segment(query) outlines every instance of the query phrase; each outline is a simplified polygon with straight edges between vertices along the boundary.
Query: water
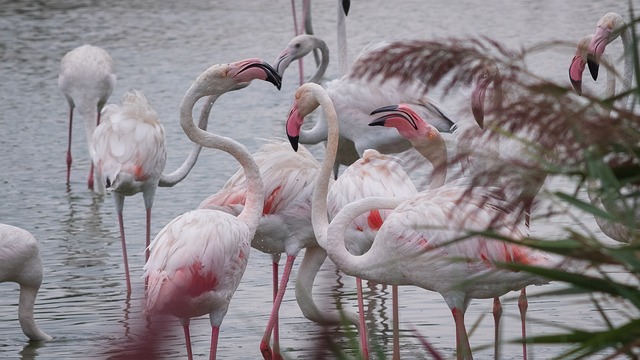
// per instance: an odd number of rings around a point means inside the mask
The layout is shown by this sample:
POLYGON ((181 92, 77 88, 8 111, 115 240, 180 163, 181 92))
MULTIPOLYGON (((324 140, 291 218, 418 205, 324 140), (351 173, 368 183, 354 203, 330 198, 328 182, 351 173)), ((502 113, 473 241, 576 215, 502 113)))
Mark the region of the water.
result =
MULTIPOLYGON (((127 301, 117 221, 112 198, 96 196, 86 189, 89 160, 81 121, 74 122, 73 163, 70 186, 65 185, 65 158, 67 135, 67 104, 57 87, 58 60, 70 49, 88 42, 106 48, 117 62, 118 85, 109 101, 119 101, 125 91, 134 87, 143 91, 162 119, 168 138, 168 170, 176 169, 191 148, 177 121, 180 99, 196 76, 211 65, 257 56, 271 62, 294 34, 289 2, 191 0, 178 2, 116 0, 107 2, 88 1, 0 2, 0 80, 2 96, 0 103, 0 221, 30 230, 39 240, 46 274, 36 304, 36 321, 56 339, 44 344, 29 344, 16 321, 18 290, 15 284, 0 284, 0 358, 45 359, 107 358, 142 332, 143 284, 141 280, 143 260, 145 214, 141 194, 125 200, 124 213, 133 283, 133 296, 127 301)), ((609 10, 627 15, 626 1, 583 2, 579 0, 534 2, 486 1, 481 4, 471 1, 450 2, 415 0, 396 2, 374 0, 353 2, 347 25, 351 60, 369 41, 414 38, 424 39, 485 34, 513 48, 555 39, 575 42, 594 29, 596 21, 609 10)), ((283 124, 297 84, 297 74, 292 70, 285 76, 283 90, 277 93, 270 84, 257 82, 240 92, 221 98, 214 108, 210 128, 244 143, 254 152, 264 138, 283 136, 283 124)), ((222 326, 218 353, 220 358, 260 359, 259 342, 271 308, 270 256, 252 250, 249 266, 222 326)), ((448 309, 439 295, 409 286, 401 289, 402 352, 405 358, 428 358, 412 329, 416 330, 449 357, 455 348, 453 324, 448 309)), ((206 149, 188 179, 173 188, 158 189, 152 216, 153 235, 176 216, 197 206, 202 199, 217 191, 238 166, 230 156, 206 149)), ((587 298, 530 297, 528 334, 537 335, 553 333, 565 326, 592 328, 604 323, 587 298)), ((281 345, 288 359, 312 358, 315 351, 322 348, 320 327, 304 318, 296 305, 291 285, 281 308, 281 345)), ((330 308, 337 297, 344 307, 355 310, 354 279, 339 274, 329 261, 321 270, 315 295, 330 308)), ((390 354, 390 289, 371 285, 367 313, 375 343, 390 354)), ((575 48, 561 48, 533 57, 528 66, 542 75, 568 85, 567 69, 575 48)), ((492 344, 491 301, 473 301, 467 313, 467 324, 480 323, 470 339, 474 347, 492 344)), ((335 49, 335 2, 313 3, 314 31, 328 42, 330 49, 335 49)), ((192 320, 192 338, 195 355, 208 356, 210 329, 207 317, 192 320)), ((520 336, 515 296, 506 297, 503 334, 508 341, 520 336)), ((166 358, 185 357, 184 340, 175 320, 176 331, 162 340, 166 358)), ((534 236, 553 236, 564 226, 575 226, 575 219, 564 217, 534 226, 534 236)), ((562 351, 562 347, 534 346, 529 349, 533 358, 548 358, 562 351)), ((519 358, 520 346, 504 342, 503 358, 519 358)), ((491 359, 491 347, 475 351, 477 359, 491 359)), ((461 93, 441 101, 446 105, 458 106, 461 93)), ((557 284, 529 290, 530 294, 561 287, 557 284)), ((583 215, 577 219, 595 229, 592 219, 583 215)), ((335 57, 327 75, 331 79, 337 72, 335 57)), ((553 180, 549 187, 569 186, 553 180)), ((609 310, 615 315, 618 304, 612 303, 609 310)))

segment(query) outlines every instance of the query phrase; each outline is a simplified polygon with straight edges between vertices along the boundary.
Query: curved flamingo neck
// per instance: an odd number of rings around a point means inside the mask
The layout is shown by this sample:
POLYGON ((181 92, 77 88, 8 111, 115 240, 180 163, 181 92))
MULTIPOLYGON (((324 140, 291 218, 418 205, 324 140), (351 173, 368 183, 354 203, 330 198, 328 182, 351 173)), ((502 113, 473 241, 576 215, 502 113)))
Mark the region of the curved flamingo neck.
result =
POLYGON ((312 37, 313 41, 314 49, 319 49, 321 56, 321 60, 314 74, 307 82, 313 82, 319 84, 324 76, 328 67, 329 63, 329 50, 327 44, 322 40, 316 37, 312 37))
POLYGON ((37 325, 34 318, 34 305, 38 290, 38 287, 28 286, 20 283, 19 313, 18 312, 20 326, 23 332, 30 339, 35 341, 50 340, 52 337, 43 332, 37 325))
POLYGON ((261 216, 264 202, 264 191, 259 169, 247 148, 235 140, 200 129, 194 124, 192 112, 196 102, 203 96, 210 95, 211 106, 223 94, 230 90, 216 88, 216 78, 205 72, 198 77, 187 91, 182 101, 180 109, 180 123, 185 133, 191 141, 206 147, 218 149, 230 154, 238 161, 244 170, 247 181, 247 193, 245 205, 238 217, 246 222, 252 233, 255 232, 261 216))
MULTIPOLYGON (((191 151, 181 166, 173 172, 167 174, 163 173, 160 178, 158 186, 163 187, 171 187, 185 179, 195 165, 202 149, 202 145, 195 143, 193 146, 191 151)), ((199 129, 206 130, 211 109, 217 98, 217 96, 210 96, 207 100, 206 104, 203 106, 198 124, 199 129)))

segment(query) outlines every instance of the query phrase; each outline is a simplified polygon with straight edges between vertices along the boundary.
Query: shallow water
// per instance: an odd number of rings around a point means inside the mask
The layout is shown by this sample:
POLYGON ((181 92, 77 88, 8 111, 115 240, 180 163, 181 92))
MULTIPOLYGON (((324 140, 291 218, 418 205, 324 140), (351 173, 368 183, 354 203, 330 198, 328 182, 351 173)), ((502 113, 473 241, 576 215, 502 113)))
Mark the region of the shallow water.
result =
MULTIPOLYGON (((92 194, 86 188, 89 161, 82 121, 74 122, 73 163, 70 185, 65 184, 68 107, 56 84, 59 61, 66 52, 87 42, 104 47, 116 61, 118 82, 110 101, 119 101, 126 90, 133 88, 142 90, 160 116, 168 136, 168 170, 176 169, 191 148, 178 123, 178 108, 183 95, 196 76, 211 65, 256 56, 271 62, 293 35, 290 2, 238 1, 88 1, 0 2, 0 150, 0 222, 20 226, 32 232, 39 240, 46 275, 36 303, 36 318, 41 327, 56 339, 44 344, 30 344, 20 330, 17 318, 18 287, 13 284, 0 284, 0 358, 45 359, 107 358, 144 331, 142 311, 143 289, 142 276, 145 214, 141 194, 125 200, 124 214, 134 291, 127 300, 117 220, 112 199, 92 194)), ((426 39, 484 34, 514 48, 551 40, 576 41, 594 29, 596 21, 609 10, 627 14, 626 1, 583 2, 578 0, 534 2, 486 1, 480 6, 472 1, 405 0, 400 2, 374 1, 353 1, 347 25, 351 60, 370 41, 412 38, 426 39)), ((222 97, 215 106, 209 128, 245 143, 254 152, 263 138, 283 137, 283 125, 297 85, 296 65, 291 68, 279 93, 269 84, 257 82, 240 92, 222 97)), ((245 276, 234 297, 221 330, 218 350, 219 358, 260 359, 259 342, 271 308, 270 256, 253 250, 245 276)), ((401 345, 404 358, 428 358, 413 328, 449 357, 455 347, 453 323, 448 309, 438 294, 411 287, 400 288, 401 345)), ((152 215, 152 234, 156 233, 172 218, 195 207, 207 196, 217 191, 238 166, 230 156, 206 149, 188 179, 173 188, 158 188, 152 215)), ((530 297, 528 334, 533 335, 551 334, 566 326, 593 328, 604 323, 589 299, 576 297, 530 297)), ((281 346, 288 359, 310 359, 322 347, 320 327, 302 317, 290 285, 280 312, 281 346)), ((367 314, 375 344, 391 354, 390 289, 372 284, 367 292, 367 314)), ((354 278, 343 276, 327 261, 319 277, 316 295, 329 309, 338 298, 344 307, 356 311, 354 278)), ((567 85, 567 69, 575 48, 567 45, 532 57, 528 65, 542 75, 567 85)), ((473 301, 467 313, 467 326, 479 322, 471 337, 472 346, 492 345, 491 300, 473 301)), ((505 297, 503 358, 520 358, 520 346, 505 341, 518 338, 520 330, 515 295, 505 297)), ((316 34, 325 38, 331 49, 335 49, 335 3, 331 2, 313 3, 313 22, 316 34)), ((210 329, 207 317, 192 320, 192 346, 197 357, 208 356, 210 329)), ((164 337, 162 347, 167 358, 186 358, 184 340, 177 321, 171 321, 176 331, 164 337)), ((564 216, 533 226, 535 236, 553 236, 566 226, 580 226, 574 218, 564 216)), ((531 358, 546 359, 562 351, 562 347, 530 346, 531 358)), ((455 108, 465 96, 463 92, 440 101, 455 108)), ((475 351, 476 359, 492 359, 491 347, 475 351)), ((595 229, 592 218, 578 214, 578 220, 595 229)), ((532 294, 561 287, 557 283, 528 292, 532 294)), ((570 185, 551 179, 549 187, 562 188, 570 185)), ((328 78, 338 73, 334 55, 328 78)), ((609 309, 615 319, 619 304, 612 303, 609 309)), ((304 63, 310 73, 311 60, 304 63)), ((320 146, 313 149, 321 156, 320 146)))

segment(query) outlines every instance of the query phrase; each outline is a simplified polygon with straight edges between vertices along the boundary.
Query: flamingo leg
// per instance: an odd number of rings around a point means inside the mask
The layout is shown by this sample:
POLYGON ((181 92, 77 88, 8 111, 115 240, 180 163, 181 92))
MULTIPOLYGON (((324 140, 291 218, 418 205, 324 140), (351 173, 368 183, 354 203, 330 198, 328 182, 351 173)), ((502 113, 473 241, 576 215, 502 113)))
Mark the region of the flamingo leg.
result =
POLYGON ((393 324, 392 322, 393 330, 393 351, 392 360, 400 360, 400 353, 399 346, 400 348, 399 339, 399 314, 398 291, 398 285, 392 285, 392 308, 393 324))
MULTIPOLYGON (((298 29, 296 10, 295 4, 295 0, 291 0, 292 10, 293 13, 294 29, 295 36, 298 36, 300 33, 298 29)), ((304 77, 303 60, 301 57, 298 61, 299 67, 299 82, 301 86, 304 82, 304 77)))
POLYGON ((114 200, 116 204, 116 209, 118 218, 120 234, 122 246, 123 257, 126 279, 127 291, 127 295, 130 296, 132 291, 131 290, 131 286, 129 272, 128 260, 125 237, 123 217, 123 210, 124 196, 114 193, 114 200))
POLYGON ((456 338, 457 360, 468 360, 473 359, 470 345, 466 329, 464 322, 464 310, 459 309, 454 307, 451 310, 454 319, 456 330, 456 338))
POLYGON ((210 351, 210 355, 209 359, 211 360, 215 360, 216 358, 217 350, 217 346, 219 334, 219 327, 213 325, 212 330, 211 340, 210 351))
POLYGON ((528 308, 528 301, 526 295, 526 288, 522 288, 518 303, 518 305, 520 312, 522 328, 523 352, 523 359, 526 360, 527 358, 526 332, 526 312, 528 308))
POLYGON ((367 337, 368 333, 365 321, 364 310, 364 303, 362 285, 362 279, 356 276, 357 295, 359 318, 359 331, 361 350, 362 359, 369 360, 369 351, 367 337))
POLYGON ((500 327, 500 322, 503 310, 499 297, 494 297, 493 310, 495 334, 494 355, 494 359, 499 359, 500 327))
MULTIPOLYGON (((279 263, 276 261, 272 261, 273 279, 273 304, 276 301, 278 292, 278 283, 279 279, 278 272, 279 271, 278 267, 279 263)), ((276 317, 275 322, 273 329, 273 350, 275 353, 279 353, 279 324, 278 313, 276 313, 275 316, 276 317)))
POLYGON ((68 140, 68 145, 66 161, 67 167, 67 184, 69 184, 70 180, 70 170, 72 162, 71 147, 72 137, 72 133, 73 111, 73 107, 70 107, 69 119, 68 140))
MULTIPOLYGON (((88 179, 88 188, 92 191, 94 191, 94 165, 92 160, 90 163, 90 171, 88 179)), ((96 123, 96 128, 100 123, 100 111, 98 111, 96 123)))
POLYGON ((296 256, 288 255, 280 284, 276 298, 274 301, 272 311, 262 340, 260 345, 260 349, 264 359, 267 360, 283 360, 282 356, 278 353, 273 352, 269 345, 271 333, 275 325, 280 306, 284 296, 295 258, 296 256))
POLYGON ((189 327, 190 319, 186 318, 187 319, 181 318, 180 321, 183 327, 185 338, 187 352, 188 358, 189 360, 193 360, 193 356, 191 344, 189 327))

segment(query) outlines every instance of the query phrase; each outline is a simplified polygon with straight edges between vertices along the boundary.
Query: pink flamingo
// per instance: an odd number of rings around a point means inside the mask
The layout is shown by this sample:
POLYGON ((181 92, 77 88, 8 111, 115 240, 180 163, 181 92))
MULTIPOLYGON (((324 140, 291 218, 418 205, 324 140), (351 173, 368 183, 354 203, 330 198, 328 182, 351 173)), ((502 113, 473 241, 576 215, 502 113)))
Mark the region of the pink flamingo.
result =
POLYGON ((216 98, 226 92, 246 87, 254 79, 269 81, 280 88, 280 77, 271 66, 259 59, 248 59, 234 63, 214 65, 201 74, 193 83, 183 98, 180 113, 181 125, 190 140, 203 146, 222 150, 234 156, 243 167, 247 181, 247 191, 245 205, 237 217, 225 211, 206 209, 193 210, 179 216, 167 224, 158 234, 149 246, 150 256, 144 267, 144 277, 148 282, 146 312, 150 314, 161 313, 170 314, 180 318, 184 331, 189 359, 193 359, 189 331, 189 318, 209 314, 212 328, 210 359, 216 359, 219 328, 227 311, 231 299, 245 271, 250 251, 250 244, 260 221, 264 204, 263 185, 258 168, 245 146, 233 140, 197 128, 193 122, 192 115, 193 107, 200 98, 208 95, 216 98))
MULTIPOLYGON (((504 236, 515 238, 524 237, 524 228, 509 221, 500 205, 501 200, 492 188, 471 188, 463 181, 444 184, 446 156, 444 142, 436 129, 426 123, 423 143, 414 145, 425 151, 434 165, 435 173, 430 189, 420 193, 408 200, 371 198, 361 200, 345 207, 329 225, 327 215, 327 194, 332 165, 337 148, 338 133, 337 116, 330 99, 322 87, 308 82, 298 89, 287 124, 288 131, 294 130, 303 118, 321 105, 329 122, 329 137, 326 156, 315 188, 312 211, 314 231, 320 243, 325 243, 329 258, 345 273, 385 284, 415 285, 441 294, 450 308, 456 325, 457 358, 473 358, 464 324, 464 314, 471 298, 493 298, 531 284, 544 284, 548 281, 529 274, 498 269, 499 262, 517 262, 531 264, 547 264, 546 256, 528 251, 521 247, 477 235, 469 236, 469 231, 484 231, 491 229, 504 236), (346 229, 356 216, 375 208, 395 208, 380 228, 369 251, 361 256, 353 256, 345 249, 344 234, 346 229)), ((415 119, 404 119, 403 128, 415 128, 415 119)), ((386 119, 394 126, 395 120, 387 115, 386 119)))
POLYGON ((0 282, 15 282, 19 284, 20 290, 18 317, 23 332, 31 341, 44 341, 53 339, 38 327, 34 318, 34 307, 36 297, 42 282, 43 272, 38 243, 35 237, 27 231, 21 228, 5 224, 0 224, 0 282))
MULTIPOLYGON (((72 162, 71 147, 73 115, 75 107, 83 120, 84 118, 87 143, 90 148, 93 133, 100 122, 100 112, 114 89, 116 82, 116 77, 113 60, 107 52, 102 48, 90 45, 83 45, 68 52, 61 60, 58 81, 58 85, 66 98, 69 106, 69 124, 67 158, 67 185, 70 180, 70 170, 72 162)), ((94 191, 94 166, 92 162, 88 180, 88 188, 94 191)), ((98 193, 104 193, 104 186, 98 178, 98 193)))
MULTIPOLYGON (((295 285, 296 299, 305 317, 317 323, 334 325, 341 324, 340 314, 321 312, 313 301, 312 292, 313 282, 320 267, 326 258, 326 252, 317 244, 311 224, 311 196, 320 165, 313 155, 306 148, 301 147, 299 152, 292 152, 287 142, 268 141, 252 156, 259 168, 264 185, 265 202, 260 222, 251 246, 265 253, 272 254, 273 261, 274 303, 260 346, 265 359, 280 358, 279 344, 277 327, 279 311, 296 257, 302 249, 306 249, 304 257, 299 267, 295 285), (278 286, 278 261, 282 253, 286 254, 286 263, 278 286), (273 348, 269 347, 272 332, 274 337, 273 348)), ((199 208, 221 209, 235 214, 245 205, 247 181, 243 171, 237 171, 227 182, 219 192, 210 196, 201 203, 199 208)), ((347 313, 347 321, 357 325, 357 320, 353 314, 347 313)))
MULTIPOLYGON (((173 173, 163 173, 166 161, 165 131, 158 118, 157 114, 140 91, 133 90, 125 94, 121 105, 110 104, 103 109, 103 121, 94 131, 90 148, 93 161, 101 178, 105 181, 106 190, 113 194, 119 224, 127 286, 127 294, 131 295, 131 287, 125 237, 123 216, 124 198, 142 192, 146 210, 146 248, 150 242, 151 211, 157 186, 170 187, 183 180, 194 166, 201 149, 201 145, 195 144, 191 152, 182 165, 173 173)), ((212 102, 210 101, 203 107, 199 124, 200 128, 205 129, 212 102)))

